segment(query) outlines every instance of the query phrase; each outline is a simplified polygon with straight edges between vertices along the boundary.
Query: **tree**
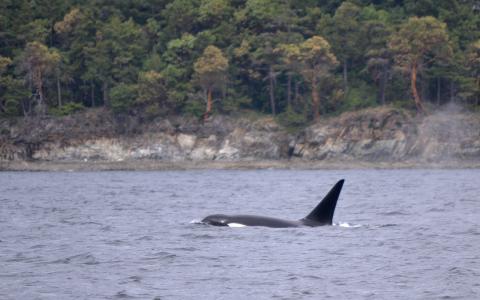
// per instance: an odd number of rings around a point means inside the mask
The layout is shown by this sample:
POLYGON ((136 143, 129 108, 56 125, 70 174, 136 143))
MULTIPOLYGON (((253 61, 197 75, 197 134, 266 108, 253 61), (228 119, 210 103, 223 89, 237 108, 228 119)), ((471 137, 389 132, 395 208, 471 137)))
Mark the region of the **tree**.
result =
POLYGON ((225 18, 231 14, 232 9, 230 5, 230 0, 201 0, 200 6, 198 10, 199 16, 198 18, 201 23, 206 24, 213 25, 219 23, 225 19, 225 18))
POLYGON ((8 77, 3 75, 6 71, 8 66, 12 63, 11 59, 7 57, 0 56, 0 112, 5 114, 6 110, 6 106, 7 100, 4 95, 5 95, 8 87, 8 77))
POLYGON ((287 60, 292 61, 297 61, 299 65, 299 70, 306 82, 310 83, 312 99, 312 108, 314 120, 318 120, 319 116, 320 100, 319 87, 319 83, 322 78, 328 76, 331 70, 339 64, 334 54, 332 53, 330 45, 323 37, 318 36, 314 36, 298 45, 292 44, 284 46, 284 52, 287 60))
POLYGON ((246 61, 242 60, 243 65, 237 74, 244 75, 242 79, 245 85, 247 85, 248 92, 258 105, 261 110, 268 106, 274 117, 280 109, 277 97, 278 91, 281 86, 277 84, 277 79, 282 73, 282 63, 279 56, 274 52, 279 44, 293 42, 288 40, 288 36, 297 22, 295 13, 291 8, 291 0, 247 0, 242 8, 236 11, 235 16, 237 27, 241 29, 240 32, 242 38, 240 47, 248 45, 248 49, 244 47, 246 61), (262 93, 267 90, 267 95, 262 93), (255 84, 256 88, 252 88, 255 84))
MULTIPOLYGON (((299 65, 297 60, 287 55, 286 49, 287 50, 289 44, 294 45, 303 42, 303 38, 302 35, 294 33, 287 33, 288 40, 288 44, 281 44, 277 46, 274 50, 274 55, 278 56, 281 61, 279 64, 279 68, 284 72, 286 72, 287 78, 287 89, 286 96, 287 110, 292 110, 292 79, 299 71, 299 65)), ((294 99, 296 103, 298 99, 298 82, 299 81, 295 80, 295 95, 294 99)))
POLYGON ((422 72, 425 66, 432 63, 436 60, 447 59, 452 55, 452 50, 449 44, 449 39, 445 23, 439 21, 433 17, 411 17, 408 21, 402 24, 397 32, 392 37, 389 43, 389 47, 393 52, 396 65, 410 74, 410 78, 411 90, 415 103, 418 112, 425 113, 425 109, 417 89, 417 74, 422 72))
POLYGON ((221 50, 216 47, 211 45, 205 49, 202 56, 195 62, 194 67, 198 83, 199 83, 207 94, 206 109, 204 116, 205 121, 207 120, 212 111, 213 100, 212 97, 213 90, 224 84, 228 65, 228 61, 223 54, 221 50))
POLYGON ((261 68, 267 74, 264 78, 265 81, 268 81, 268 87, 271 111, 273 116, 277 115, 276 114, 276 108, 275 89, 277 76, 279 75, 278 67, 279 63, 279 57, 274 51, 275 47, 275 43, 279 43, 275 35, 267 33, 257 36, 256 42, 260 45, 253 53, 251 53, 253 62, 257 68, 261 68))
POLYGON ((111 101, 111 107, 115 113, 123 113, 128 112, 133 105, 137 96, 137 85, 133 84, 119 83, 109 90, 109 97, 111 101))
POLYGON ((90 79, 95 78, 102 83, 103 99, 106 106, 110 106, 109 99, 109 89, 119 83, 132 84, 136 82, 145 51, 144 47, 146 43, 142 32, 139 26, 130 19, 123 22, 117 17, 113 17, 97 31, 95 44, 90 47, 86 47, 87 59, 86 65, 88 74, 90 79))
POLYGON ((138 87, 138 96, 136 100, 137 103, 145 107, 145 111, 148 115, 152 116, 157 115, 160 113, 165 113, 172 109, 169 101, 164 78, 161 73, 154 71, 148 71, 146 72, 142 72, 139 74, 138 87))
POLYGON ((480 106, 480 40, 473 43, 468 47, 467 52, 467 59, 466 59, 470 73, 470 75, 474 80, 474 88, 476 104, 480 106))
POLYGON ((323 24, 323 31, 330 40, 335 53, 342 63, 343 71, 344 94, 347 95, 349 87, 348 80, 348 70, 349 62, 362 54, 363 44, 361 32, 362 27, 359 19, 361 10, 360 7, 355 4, 348 1, 344 1, 335 12, 330 24, 323 24))
MULTIPOLYGON (((283 63, 282 67, 287 74, 287 110, 291 110, 292 106, 292 77, 300 72, 300 64, 298 54, 298 44, 281 44, 274 50, 275 54, 279 55, 283 63)), ((295 95, 294 99, 296 104, 298 98, 298 82, 295 82, 295 95)))
POLYGON ((11 58, 0 56, 0 75, 3 75, 5 72, 7 68, 12 62, 11 58))
POLYGON ((67 86, 67 90, 71 95, 71 100, 75 100, 86 103, 88 98, 90 98, 90 106, 95 107, 95 95, 96 85, 100 83, 93 68, 87 68, 87 64, 92 62, 90 54, 96 43, 96 32, 101 24, 94 8, 88 7, 77 7, 72 9, 64 16, 62 20, 55 23, 54 28, 56 35, 56 39, 59 43, 59 48, 62 52, 64 58, 60 68, 58 68, 60 81, 67 86))
POLYGON ((391 33, 391 28, 388 23, 388 16, 387 12, 381 10, 377 10, 371 6, 363 8, 361 15, 364 31, 367 38, 367 45, 365 53, 366 59, 366 68, 371 75, 374 82, 377 86, 378 91, 377 96, 377 103, 384 105, 386 101, 386 93, 387 83, 391 75, 393 60, 392 53, 388 47, 387 43, 391 33))
POLYGON ((21 58, 20 66, 21 70, 25 72, 27 81, 33 85, 34 89, 34 93, 33 97, 37 100, 37 108, 40 114, 45 114, 45 102, 44 85, 49 75, 53 74, 57 66, 61 59, 61 57, 58 51, 51 49, 44 45, 38 42, 32 42, 28 43, 21 58))
POLYGON ((187 100, 188 94, 192 89, 191 84, 192 74, 194 74, 193 66, 196 59, 202 53, 198 49, 196 37, 190 34, 183 34, 180 38, 169 41, 166 49, 162 54, 160 61, 159 69, 165 81, 170 99, 175 102, 177 107, 182 107, 187 100))
POLYGON ((195 27, 199 12, 199 0, 174 0, 169 3, 162 12, 161 14, 165 22, 165 27, 164 32, 171 38, 176 38, 180 37, 184 33, 192 32, 195 27))
POLYGON ((292 13, 293 13, 289 7, 288 1, 268 0, 247 0, 244 9, 238 11, 236 15, 236 21, 243 26, 248 28, 257 33, 266 32, 272 32, 289 27, 291 21, 292 13))

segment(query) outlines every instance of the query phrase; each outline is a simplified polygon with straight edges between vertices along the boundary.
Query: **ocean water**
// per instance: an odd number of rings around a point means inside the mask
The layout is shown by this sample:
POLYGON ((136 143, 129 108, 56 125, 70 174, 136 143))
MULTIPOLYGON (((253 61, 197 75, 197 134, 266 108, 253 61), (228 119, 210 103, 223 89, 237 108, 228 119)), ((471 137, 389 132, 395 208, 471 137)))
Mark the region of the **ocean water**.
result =
POLYGON ((202 171, 135 172, 18 173, 12 172, 0 173, 0 299, 440 299, 480 299, 480 170, 367 170, 309 171, 287 170, 232 171, 206 170, 202 171), (214 213, 234 214, 239 213, 264 215, 296 220, 306 216, 335 182, 343 177, 346 181, 334 217, 335 226, 278 229, 255 227, 232 228, 203 225, 195 221, 214 213))

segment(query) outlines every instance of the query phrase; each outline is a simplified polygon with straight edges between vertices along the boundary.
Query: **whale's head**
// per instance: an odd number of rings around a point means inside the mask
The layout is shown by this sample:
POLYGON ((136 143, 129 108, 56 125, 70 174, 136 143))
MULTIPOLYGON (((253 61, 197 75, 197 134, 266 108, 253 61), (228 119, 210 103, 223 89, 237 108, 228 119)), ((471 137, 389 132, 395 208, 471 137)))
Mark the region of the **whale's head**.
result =
POLYGON ((215 215, 210 215, 204 218, 201 222, 205 224, 213 225, 218 226, 228 226, 228 216, 223 214, 213 214, 215 215))

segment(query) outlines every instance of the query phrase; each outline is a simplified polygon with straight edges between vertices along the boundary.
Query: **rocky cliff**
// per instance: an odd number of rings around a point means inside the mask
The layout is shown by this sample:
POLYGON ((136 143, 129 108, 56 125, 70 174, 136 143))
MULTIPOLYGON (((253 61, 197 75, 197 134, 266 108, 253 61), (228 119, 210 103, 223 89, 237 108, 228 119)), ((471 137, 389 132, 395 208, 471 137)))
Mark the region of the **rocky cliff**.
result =
POLYGON ((176 118, 147 121, 132 117, 114 119, 107 111, 97 110, 62 118, 0 119, 0 161, 94 161, 105 162, 151 160, 169 162, 191 161, 195 162, 216 161, 228 161, 243 162, 290 159, 300 161, 359 161, 382 162, 420 161, 429 162, 456 161, 480 161, 480 116, 455 110, 443 111, 421 117, 417 117, 405 111, 387 107, 380 107, 324 119, 296 133, 290 133, 271 118, 243 118, 216 116, 206 123, 194 119, 176 118))
POLYGON ((466 113, 452 107, 448 109, 421 117, 415 117, 405 111, 388 108, 379 108, 344 114, 338 117, 323 121, 306 128, 297 138, 293 154, 306 159, 321 160, 325 159, 336 160, 397 161, 411 160, 436 162, 458 160, 480 160, 480 116, 466 113))

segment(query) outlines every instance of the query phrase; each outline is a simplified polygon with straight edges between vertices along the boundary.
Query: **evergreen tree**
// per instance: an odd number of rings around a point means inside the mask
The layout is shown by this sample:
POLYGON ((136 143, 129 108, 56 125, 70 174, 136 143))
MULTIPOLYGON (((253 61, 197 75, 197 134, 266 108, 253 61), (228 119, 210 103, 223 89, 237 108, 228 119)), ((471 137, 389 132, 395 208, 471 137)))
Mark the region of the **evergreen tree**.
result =
POLYGON ((299 68, 300 72, 306 81, 310 84, 312 99, 312 109, 314 120, 318 120, 320 112, 320 102, 319 83, 321 79, 327 76, 332 69, 338 65, 338 62, 334 54, 332 53, 330 45, 323 37, 315 36, 298 45, 292 44, 285 46, 284 51, 289 61, 297 61, 300 66, 299 68))
POLYGON ((197 77, 196 78, 199 84, 204 90, 206 94, 206 107, 204 117, 205 122, 212 113, 213 101, 213 90, 220 87, 226 82, 226 73, 228 66, 228 61, 223 54, 220 49, 214 46, 208 46, 204 51, 202 56, 194 63, 194 69, 197 77))
POLYGON ((417 88, 417 76, 419 72, 423 72, 425 66, 436 60, 449 58, 452 54, 452 50, 449 44, 448 34, 446 30, 446 24, 432 17, 412 17, 407 22, 403 23, 398 31, 392 36, 389 46, 394 53, 396 65, 410 74, 411 89, 417 110, 424 114, 425 109, 421 98, 417 88))
POLYGON ((44 45, 38 42, 28 43, 20 59, 19 66, 21 71, 25 74, 26 80, 33 88, 33 93, 32 98, 36 100, 36 108, 38 113, 42 115, 46 113, 46 100, 44 87, 48 76, 52 75, 61 59, 61 57, 58 51, 51 49, 44 45))

